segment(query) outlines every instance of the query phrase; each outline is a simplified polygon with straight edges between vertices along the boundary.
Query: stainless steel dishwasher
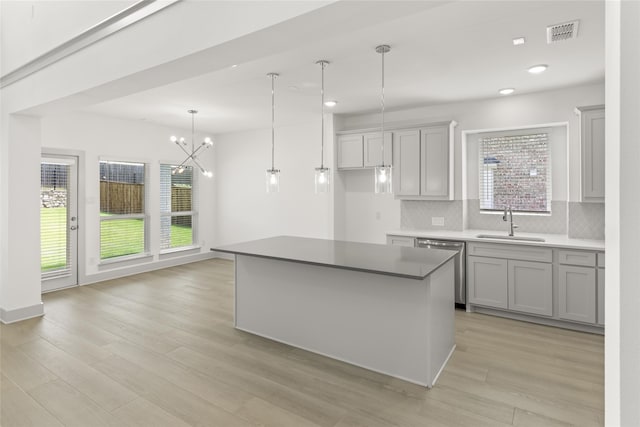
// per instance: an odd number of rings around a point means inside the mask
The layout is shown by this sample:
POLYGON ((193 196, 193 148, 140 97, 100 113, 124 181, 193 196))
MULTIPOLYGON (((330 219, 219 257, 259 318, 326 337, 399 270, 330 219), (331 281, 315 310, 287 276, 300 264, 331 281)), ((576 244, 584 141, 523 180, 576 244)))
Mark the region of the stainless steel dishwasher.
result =
POLYGON ((417 238, 416 241, 416 247, 420 248, 439 249, 449 250, 458 252, 455 258, 455 300, 456 306, 466 307, 466 275, 465 242, 461 241, 448 241, 431 239, 417 238))

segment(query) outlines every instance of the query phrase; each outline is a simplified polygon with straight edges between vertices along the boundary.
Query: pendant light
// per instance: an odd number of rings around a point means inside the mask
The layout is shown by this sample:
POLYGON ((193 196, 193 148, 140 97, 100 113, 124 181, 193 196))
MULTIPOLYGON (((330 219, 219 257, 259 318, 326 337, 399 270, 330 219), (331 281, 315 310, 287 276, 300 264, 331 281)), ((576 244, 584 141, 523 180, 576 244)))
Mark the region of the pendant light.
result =
POLYGON ((390 45, 380 45, 376 47, 376 52, 380 54, 382 59, 381 88, 381 157, 381 161, 379 166, 375 167, 375 193, 383 194, 384 193, 392 193, 392 165, 385 165, 384 146, 384 114, 385 110, 384 93, 384 55, 390 51, 390 45))
POLYGON ((170 137, 170 141, 176 144, 187 156, 185 160, 177 166, 172 169, 172 174, 182 174, 189 163, 193 163, 200 171, 205 176, 210 178, 214 175, 212 172, 207 170, 198 162, 197 157, 199 153, 202 149, 208 149, 214 144, 210 137, 206 137, 200 145, 195 149, 195 132, 194 123, 195 115, 199 111, 192 109, 187 111, 188 113, 192 115, 192 129, 191 148, 191 152, 187 151, 187 143, 184 137, 178 139, 175 135, 170 137))
POLYGON ((275 98, 274 81, 280 75, 276 73, 268 73, 267 76, 271 78, 271 108, 272 112, 271 123, 271 138, 272 142, 271 157, 271 168, 266 170, 266 189, 267 193, 275 193, 279 192, 280 173, 280 169, 275 169, 274 164, 275 141, 274 134, 275 136, 274 128, 275 106, 275 98))
POLYGON ((319 60, 315 63, 321 65, 321 109, 322 113, 321 120, 321 160, 320 167, 315 169, 315 193, 325 193, 329 192, 330 186, 330 169, 324 166, 324 109, 325 105, 324 100, 324 69, 329 63, 329 61, 323 60, 319 60))

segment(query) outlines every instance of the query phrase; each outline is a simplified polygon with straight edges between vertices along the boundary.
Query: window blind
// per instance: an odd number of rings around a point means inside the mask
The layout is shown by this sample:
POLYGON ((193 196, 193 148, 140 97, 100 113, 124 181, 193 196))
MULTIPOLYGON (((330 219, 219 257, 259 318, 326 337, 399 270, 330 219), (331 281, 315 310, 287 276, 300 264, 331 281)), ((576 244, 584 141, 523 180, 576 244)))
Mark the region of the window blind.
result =
POLYGON ((551 166, 548 139, 548 134, 544 132, 531 132, 533 133, 483 137, 479 139, 480 166, 479 164, 480 204, 480 210, 502 210, 507 207, 511 207, 513 211, 550 213, 551 191, 551 166))
POLYGON ((192 246, 195 239, 194 226, 194 219, 197 213, 193 197, 194 181, 193 168, 189 166, 183 168, 182 172, 176 172, 176 165, 160 164, 160 177, 161 249, 173 249, 188 246, 192 246))
POLYGON ((144 253, 146 249, 145 196, 145 165, 140 163, 124 162, 100 161, 100 255, 102 260, 106 259, 144 253))
POLYGON ((70 250, 67 221, 68 217, 68 198, 70 165, 42 161, 41 166, 41 191, 40 196, 41 206, 40 210, 41 232, 41 270, 43 277, 49 277, 67 274, 70 267, 70 250))

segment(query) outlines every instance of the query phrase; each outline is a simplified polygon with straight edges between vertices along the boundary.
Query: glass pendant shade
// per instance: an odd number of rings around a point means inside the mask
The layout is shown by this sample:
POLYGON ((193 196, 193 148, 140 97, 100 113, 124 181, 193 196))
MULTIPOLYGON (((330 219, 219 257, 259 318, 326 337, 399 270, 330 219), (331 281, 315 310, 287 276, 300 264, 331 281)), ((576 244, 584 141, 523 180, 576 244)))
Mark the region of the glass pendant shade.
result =
POLYGON ((315 193, 328 193, 330 189, 330 177, 329 168, 320 167, 315 169, 315 193))
POLYGON ((375 194, 392 193, 392 165, 383 165, 375 167, 375 194))
POLYGON ((268 169, 266 172, 266 189, 267 193, 275 193, 279 192, 280 174, 280 170, 274 169, 268 169))

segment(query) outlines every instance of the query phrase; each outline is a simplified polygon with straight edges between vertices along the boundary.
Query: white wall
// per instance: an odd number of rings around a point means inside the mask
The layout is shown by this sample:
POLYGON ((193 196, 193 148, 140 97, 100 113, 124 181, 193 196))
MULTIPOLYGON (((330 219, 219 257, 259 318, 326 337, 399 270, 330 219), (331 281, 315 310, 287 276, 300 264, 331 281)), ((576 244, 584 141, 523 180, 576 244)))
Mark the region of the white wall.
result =
MULTIPOLYGON (((84 240, 84 263, 80 280, 85 283, 93 281, 92 275, 124 267, 117 264, 99 267, 100 255, 99 234, 100 226, 99 217, 100 201, 99 178, 99 162, 102 159, 141 162, 148 166, 148 180, 145 189, 147 197, 147 213, 149 217, 149 251, 153 256, 152 264, 160 261, 160 232, 159 209, 160 204, 159 165, 166 162, 182 162, 186 156, 180 149, 168 140, 171 135, 184 136, 190 144, 191 138, 191 130, 169 128, 143 122, 124 120, 95 115, 78 113, 44 117, 41 122, 42 136, 42 151, 46 153, 48 149, 82 151, 81 166, 85 173, 83 179, 85 194, 80 194, 79 207, 79 224, 84 240)), ((197 226, 198 242, 202 246, 198 252, 209 253, 209 249, 214 240, 215 185, 212 179, 207 178, 195 172, 199 213, 197 226)), ((208 148, 199 158, 205 168, 214 169, 213 150, 208 148)), ((196 146, 204 135, 196 134, 196 146)), ((185 124, 191 120, 185 111, 185 124)), ((131 267, 132 263, 128 262, 126 266, 131 267)))
MULTIPOLYGON (((568 137, 568 199, 573 202, 579 200, 580 186, 580 160, 579 121, 574 112, 575 107, 591 105, 604 104, 604 85, 599 83, 590 85, 562 89, 553 91, 476 101, 438 105, 395 111, 385 113, 385 120, 389 123, 424 123, 454 120, 459 124, 455 130, 454 150, 455 162, 455 200, 463 200, 466 196, 462 191, 465 172, 462 159, 462 131, 474 131, 565 122, 569 124, 568 137)), ((345 190, 343 194, 345 208, 342 213, 344 220, 345 237, 365 241, 378 242, 383 241, 382 233, 399 227, 399 202, 388 197, 376 197, 372 194, 362 194, 372 191, 365 178, 355 175, 361 172, 340 172, 344 176, 345 190), (365 215, 381 211, 382 218, 374 222, 363 220, 362 204, 367 204, 365 215)), ((346 130, 378 126, 379 113, 362 115, 340 116, 340 130, 346 130)), ((567 196, 563 190, 559 189, 554 193, 554 200, 568 200, 560 197, 567 196)), ((556 170, 554 174, 562 174, 556 170)))
MULTIPOLYGON (((280 193, 266 194, 265 173, 271 166, 271 129, 216 135, 215 155, 216 159, 216 181, 218 201, 216 212, 216 243, 221 245, 231 243, 280 235, 290 235, 323 238, 332 238, 333 205, 331 193, 315 194, 314 185, 314 169, 320 166, 320 124, 315 122, 286 127, 275 127, 275 168, 281 170, 280 193)), ((330 165, 332 154, 331 144, 325 143, 325 162, 330 165)), ((330 141, 332 133, 331 120, 326 120, 325 138, 330 141)))
POLYGON ((611 1, 606 4, 607 108, 606 113, 606 223, 605 227, 606 247, 606 310, 607 322, 605 340, 605 424, 609 426, 640 426, 640 406, 637 399, 640 394, 640 335, 637 328, 640 323, 640 288, 637 283, 640 272, 637 253, 640 230, 638 215, 640 208, 640 193, 637 188, 640 177, 638 162, 640 155, 640 83, 638 79, 640 72, 640 3, 629 1, 611 1))

